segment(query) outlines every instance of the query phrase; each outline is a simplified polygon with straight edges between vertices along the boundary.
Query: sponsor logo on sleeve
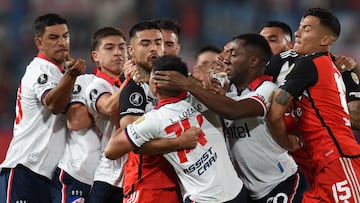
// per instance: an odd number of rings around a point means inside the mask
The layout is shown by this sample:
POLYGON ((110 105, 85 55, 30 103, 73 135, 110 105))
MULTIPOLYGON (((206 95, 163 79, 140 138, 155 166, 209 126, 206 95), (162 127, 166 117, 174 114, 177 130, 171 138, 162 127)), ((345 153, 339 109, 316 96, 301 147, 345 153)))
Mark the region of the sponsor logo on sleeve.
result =
POLYGON ((79 94, 81 91, 81 86, 79 84, 75 84, 73 90, 73 94, 79 94))

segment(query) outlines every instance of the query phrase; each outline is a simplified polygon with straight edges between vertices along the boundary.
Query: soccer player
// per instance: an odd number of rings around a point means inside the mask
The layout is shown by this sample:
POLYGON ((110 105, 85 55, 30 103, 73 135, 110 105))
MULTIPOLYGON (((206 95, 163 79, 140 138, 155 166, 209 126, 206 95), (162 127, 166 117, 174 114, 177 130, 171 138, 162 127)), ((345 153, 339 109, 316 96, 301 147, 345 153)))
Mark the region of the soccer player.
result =
MULTIPOLYGON (((108 147, 117 148, 117 157, 121 155, 141 147, 145 143, 150 140, 161 138, 171 138, 182 137, 181 133, 193 126, 201 128, 202 131, 198 139, 197 147, 190 149, 184 149, 167 153, 163 155, 171 164, 174 168, 184 188, 184 193, 183 198, 185 202, 246 202, 247 196, 243 196, 243 183, 237 176, 228 154, 224 138, 221 132, 206 119, 196 108, 201 109, 206 108, 200 103, 195 101, 189 102, 189 100, 196 100, 192 96, 185 91, 177 89, 164 89, 158 88, 150 76, 150 86, 152 91, 157 97, 159 101, 154 110, 148 112, 133 123, 128 125, 125 130, 118 130, 110 142, 104 153, 108 155, 108 147)), ((163 70, 174 70, 186 77, 188 73, 186 65, 179 57, 164 56, 154 61, 152 75, 154 71, 163 70)), ((162 182, 162 178, 157 181, 162 182)))
POLYGON ((292 151, 294 146, 290 141, 284 123, 284 114, 291 103, 295 103, 294 111, 297 118, 297 127, 301 134, 301 139, 309 152, 310 160, 313 165, 312 171, 314 175, 309 191, 305 192, 303 202, 337 202, 341 201, 356 202, 360 199, 359 183, 360 171, 360 147, 357 143, 351 131, 350 119, 346 102, 345 89, 340 72, 336 68, 332 60, 330 52, 331 47, 340 34, 340 24, 338 20, 330 11, 320 8, 311 8, 306 11, 302 17, 299 28, 295 33, 295 39, 294 50, 303 57, 296 61, 292 70, 286 77, 283 85, 275 91, 268 116, 269 126, 273 135, 281 146, 292 151))
POLYGON ((62 157, 59 162, 58 166, 53 174, 51 192, 52 203, 88 202, 89 193, 93 183, 94 176, 100 157, 100 140, 94 126, 93 120, 88 111, 85 92, 86 88, 93 80, 95 76, 94 74, 85 74, 77 77, 69 106, 66 111, 67 122, 67 126, 69 130, 69 135, 66 139, 65 149, 62 157))
POLYGON ((202 47, 201 47, 199 51, 197 52, 196 57, 196 64, 194 65, 207 65, 214 64, 216 61, 218 57, 221 52, 221 49, 220 49, 214 45, 207 45, 202 47))
MULTIPOLYGON (((131 200, 135 202, 180 202, 180 197, 176 173, 170 164, 160 155, 151 156, 147 155, 141 155, 130 152, 128 155, 128 160, 125 167, 124 194, 124 201, 131 200)), ((150 73, 153 65, 153 61, 164 54, 163 40, 160 28, 154 22, 147 21, 136 24, 129 31, 130 40, 129 53, 135 66, 142 74, 144 78, 149 78, 150 73)), ((157 99, 150 90, 148 82, 136 82, 131 79, 121 92, 120 99, 120 128, 125 129, 127 125, 133 122, 146 112, 151 111, 157 102, 157 99)))
POLYGON ((85 72, 85 62, 81 59, 69 59, 70 45, 70 35, 67 21, 63 18, 56 14, 47 14, 37 17, 34 24, 35 32, 35 38, 34 40, 39 52, 27 67, 20 84, 17 95, 16 114, 14 125, 13 137, 8 150, 6 158, 1 165, 0 184, 0 198, 1 202, 31 202, 46 203, 50 202, 50 180, 65 147, 66 127, 66 119, 63 113, 69 102, 75 81, 77 76, 85 72))
POLYGON ((161 31, 163 39, 164 47, 164 55, 168 55, 177 56, 179 53, 181 48, 179 38, 181 31, 181 25, 175 20, 164 18, 160 18, 162 19, 156 19, 151 21, 155 23, 159 26, 159 27, 161 31))
POLYGON ((122 202, 123 196, 123 181, 124 165, 127 160, 126 155, 115 160, 108 159, 104 156, 103 151, 107 143, 111 136, 119 126, 119 97, 121 90, 121 85, 127 82, 125 78, 120 79, 123 67, 128 57, 125 36, 122 30, 114 27, 104 27, 99 29, 93 34, 91 44, 91 55, 94 62, 98 66, 96 70, 96 76, 92 83, 86 89, 86 95, 89 111, 94 119, 96 127, 101 138, 101 157, 95 173, 94 183, 90 193, 89 203, 115 203, 122 202))
POLYGON ((222 117, 227 119, 225 123, 226 127, 226 136, 231 156, 238 173, 248 190, 252 201, 257 202, 268 202, 282 199, 284 201, 290 200, 294 202, 301 202, 302 195, 307 188, 305 179, 301 172, 297 171, 297 166, 294 160, 288 154, 287 150, 282 149, 273 139, 267 127, 265 118, 269 108, 271 96, 277 86, 271 82, 271 77, 262 75, 266 64, 272 54, 269 46, 265 39, 258 34, 244 34, 236 37, 231 41, 223 52, 224 62, 227 67, 227 72, 229 79, 236 87, 235 91, 227 93, 227 96, 214 94, 196 86, 193 80, 188 80, 178 74, 174 75, 168 71, 157 71, 154 78, 159 86, 176 87, 181 87, 188 90, 207 106, 222 117))
POLYGON ((288 51, 286 50, 292 49, 293 45, 293 38, 292 31, 290 27, 290 26, 283 22, 279 21, 267 21, 262 27, 259 34, 263 36, 268 42, 270 46, 273 53, 273 54, 277 54, 281 52, 288 51))

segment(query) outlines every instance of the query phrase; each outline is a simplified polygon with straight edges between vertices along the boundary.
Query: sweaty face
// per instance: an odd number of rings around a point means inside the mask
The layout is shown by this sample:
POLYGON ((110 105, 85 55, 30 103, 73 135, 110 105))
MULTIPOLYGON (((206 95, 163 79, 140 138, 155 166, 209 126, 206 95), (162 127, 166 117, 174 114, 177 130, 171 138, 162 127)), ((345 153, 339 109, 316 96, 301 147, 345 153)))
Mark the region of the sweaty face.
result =
POLYGON ((70 36, 68 28, 66 24, 60 24, 58 25, 54 25, 46 27, 45 30, 44 34, 41 36, 35 37, 35 41, 36 45, 40 52, 41 52, 50 59, 56 63, 60 65, 64 62, 66 57, 66 53, 70 51, 70 36))
POLYGON ((162 35, 164 44, 164 55, 178 56, 180 49, 180 45, 178 42, 178 37, 173 31, 169 30, 161 30, 162 35))
POLYGON ((96 50, 92 52, 92 56, 94 61, 99 65, 102 70, 103 71, 114 77, 118 77, 121 73, 122 72, 122 68, 127 59, 127 48, 125 40, 122 37, 118 36, 109 36, 102 38, 99 45, 96 50))
POLYGON ((265 27, 261 30, 260 35, 261 35, 268 41, 269 45, 271 48, 273 54, 278 54, 278 53, 286 51, 292 48, 292 45, 290 39, 291 39, 289 35, 288 37, 280 28, 276 27, 265 27))
POLYGON ((314 16, 307 16, 301 20, 300 25, 298 29, 295 33, 295 39, 294 50, 300 55, 306 55, 318 52, 323 52, 328 51, 328 46, 324 45, 322 39, 323 41, 324 36, 328 34, 328 33, 327 29, 320 25, 320 19, 314 16))
POLYGON ((145 30, 137 32, 136 35, 131 41, 129 49, 131 56, 134 60, 136 65, 137 65, 144 68, 150 72, 152 68, 153 61, 159 57, 163 55, 164 51, 162 36, 160 30, 152 29, 148 30, 145 30))
POLYGON ((228 51, 225 55, 224 62, 227 66, 227 74, 230 81, 237 85, 243 83, 248 71, 249 67, 249 57, 247 52, 244 46, 244 41, 239 39, 238 39, 231 41, 230 44, 228 51))

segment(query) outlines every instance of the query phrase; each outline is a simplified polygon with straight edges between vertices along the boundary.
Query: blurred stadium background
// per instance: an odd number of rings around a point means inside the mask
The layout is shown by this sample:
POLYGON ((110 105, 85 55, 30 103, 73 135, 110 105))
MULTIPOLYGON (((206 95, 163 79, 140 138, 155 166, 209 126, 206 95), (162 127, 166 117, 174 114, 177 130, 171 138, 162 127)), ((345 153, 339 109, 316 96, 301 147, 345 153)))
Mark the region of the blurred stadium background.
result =
POLYGON ((90 59, 90 38, 92 33, 99 28, 105 26, 117 26, 121 28, 127 33, 130 27, 139 21, 165 17, 178 20, 182 25, 182 32, 180 38, 181 48, 181 55, 191 68, 194 64, 195 54, 202 45, 214 44, 222 48, 225 43, 238 34, 248 32, 258 32, 261 26, 268 20, 280 20, 289 24, 295 32, 303 11, 311 7, 321 7, 330 9, 336 14, 341 22, 342 30, 341 35, 333 49, 333 53, 351 56, 360 62, 360 0, 355 0, 0 0, 0 43, 1 47, 0 64, 0 163, 10 137, 15 113, 15 100, 17 88, 26 66, 37 53, 33 40, 33 32, 32 28, 34 19, 40 15, 51 12, 57 13, 66 18, 70 24, 72 57, 86 58, 88 71, 94 67, 90 59))

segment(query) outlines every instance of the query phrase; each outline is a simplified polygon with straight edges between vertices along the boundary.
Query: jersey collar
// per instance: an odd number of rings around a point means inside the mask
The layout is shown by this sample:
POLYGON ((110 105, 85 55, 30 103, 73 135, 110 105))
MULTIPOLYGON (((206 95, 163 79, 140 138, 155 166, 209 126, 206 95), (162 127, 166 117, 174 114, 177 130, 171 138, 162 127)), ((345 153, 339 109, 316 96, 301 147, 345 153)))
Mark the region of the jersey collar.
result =
POLYGON ((64 67, 60 65, 59 65, 45 55, 41 52, 38 52, 37 57, 48 61, 49 62, 57 66, 60 71, 60 72, 64 73, 64 67))
POLYGON ((163 99, 159 100, 157 105, 153 108, 155 109, 159 109, 161 106, 172 103, 175 103, 185 98, 187 94, 187 91, 182 91, 184 92, 181 92, 178 96, 165 99, 163 99))
POLYGON ((120 79, 120 77, 114 78, 109 75, 106 73, 102 71, 101 70, 100 68, 96 68, 96 71, 94 71, 97 77, 101 78, 105 80, 112 85, 114 85, 118 87, 120 87, 122 83, 120 79))
POLYGON ((253 91, 254 90, 258 88, 264 81, 272 81, 272 76, 264 75, 261 76, 252 81, 248 86, 249 89, 253 91))

